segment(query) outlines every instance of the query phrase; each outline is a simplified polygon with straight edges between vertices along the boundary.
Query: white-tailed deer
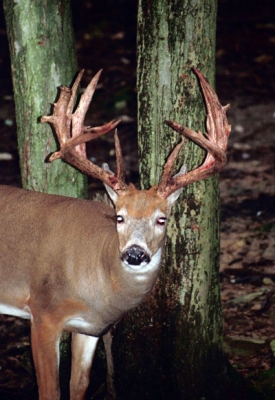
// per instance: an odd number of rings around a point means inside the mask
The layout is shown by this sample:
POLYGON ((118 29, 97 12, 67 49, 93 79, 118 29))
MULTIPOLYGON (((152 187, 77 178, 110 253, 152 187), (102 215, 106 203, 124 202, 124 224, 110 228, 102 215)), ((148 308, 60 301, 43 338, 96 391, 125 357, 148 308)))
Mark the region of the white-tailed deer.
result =
POLYGON ((208 111, 207 122, 207 135, 203 135, 170 121, 165 122, 181 135, 182 139, 169 156, 165 165, 161 182, 148 190, 138 190, 132 185, 125 184, 120 144, 115 131, 117 170, 115 174, 110 171, 107 164, 100 168, 86 158, 85 143, 114 129, 119 122, 112 121, 104 126, 93 128, 84 126, 84 118, 98 81, 100 72, 93 79, 82 96, 75 113, 73 109, 77 90, 83 71, 79 75, 72 88, 61 87, 60 96, 54 107, 53 115, 42 117, 41 122, 48 122, 54 127, 61 149, 50 157, 50 161, 60 158, 103 182, 116 209, 103 203, 33 192, 5 186, 0 189, 0 313, 31 319, 31 344, 39 391, 39 400, 56 400, 60 398, 59 383, 59 341, 63 329, 72 332, 72 362, 70 386, 70 399, 79 400, 85 398, 92 361, 98 339, 129 310, 137 306, 151 290, 158 276, 166 231, 166 224, 171 212, 171 208, 184 186, 215 174, 225 165, 227 143, 230 130, 226 116, 226 107, 222 107, 214 91, 201 73, 194 70, 200 82, 208 111), (173 165, 184 142, 186 136, 208 151, 202 166, 188 173, 184 166, 176 175, 172 176, 173 165))

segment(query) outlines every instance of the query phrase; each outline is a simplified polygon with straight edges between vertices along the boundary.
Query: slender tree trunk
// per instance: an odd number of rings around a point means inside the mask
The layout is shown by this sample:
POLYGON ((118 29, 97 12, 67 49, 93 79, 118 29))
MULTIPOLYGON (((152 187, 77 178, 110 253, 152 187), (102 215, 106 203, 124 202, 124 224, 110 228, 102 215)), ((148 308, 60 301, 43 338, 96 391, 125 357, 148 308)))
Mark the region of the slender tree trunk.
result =
POLYGON ((50 164, 45 163, 49 154, 56 150, 56 142, 51 128, 46 124, 40 124, 39 120, 41 116, 49 114, 54 100, 57 96, 58 87, 62 85, 69 86, 77 71, 77 67, 74 38, 71 17, 69 0, 54 0, 43 2, 39 0, 32 0, 16 1, 4 0, 4 7, 8 36, 10 50, 16 114, 19 155, 23 187, 33 190, 52 193, 57 193, 74 197, 83 197, 86 193, 86 178, 73 168, 60 161, 50 164))
MULTIPOLYGON (((161 275, 149 299, 132 313, 118 326, 115 338, 115 369, 118 398, 135 400, 146 399, 233 399, 225 385, 227 365, 222 352, 222 322, 219 289, 219 235, 220 217, 218 177, 191 185, 186 189, 174 209, 174 214, 170 222, 166 244, 166 256, 161 275)), ((167 119, 172 119, 193 129, 205 131, 204 125, 206 112, 198 82, 191 70, 192 66, 199 68, 213 85, 215 69, 215 44, 217 0, 153 0, 149 1, 139 0, 138 21, 138 120, 140 159, 140 169, 143 187, 148 188, 159 181, 165 159, 178 140, 178 136, 162 123, 167 119)), ((205 152, 191 142, 187 142, 177 165, 187 164, 188 171, 201 164, 205 152)))

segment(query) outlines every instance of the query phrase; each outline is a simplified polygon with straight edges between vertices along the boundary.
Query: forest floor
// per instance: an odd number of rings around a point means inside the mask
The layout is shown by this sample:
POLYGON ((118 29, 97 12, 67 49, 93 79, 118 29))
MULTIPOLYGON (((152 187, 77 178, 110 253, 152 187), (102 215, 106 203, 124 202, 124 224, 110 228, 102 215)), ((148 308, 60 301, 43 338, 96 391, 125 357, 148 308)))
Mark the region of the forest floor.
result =
MULTIPOLYGON (((228 114, 232 129, 228 153, 228 162, 220 177, 222 213, 221 236, 221 293, 224 321, 224 345, 230 361, 239 372, 250 379, 268 400, 275 398, 275 223, 275 22, 275 2, 266 0, 253 2, 243 1, 241 6, 235 1, 224 0, 220 2, 217 38, 217 70, 216 89, 222 104, 232 104, 228 114)), ((135 18, 117 18, 117 24, 111 24, 104 10, 104 0, 97 10, 96 18, 91 16, 93 9, 75 9, 77 20, 75 25, 79 63, 80 68, 86 68, 86 80, 99 69, 104 68, 97 100, 102 104, 102 111, 97 106, 95 113, 87 118, 99 123, 119 116, 122 120, 120 131, 122 138, 127 169, 131 180, 137 180, 136 104, 135 73, 136 64, 135 43, 135 18)), ((21 357, 29 347, 29 327, 24 321, 0 315, 0 394, 2 399, 29 399, 33 389, 33 378, 22 366, 21 357)), ((20 177, 16 147, 16 131, 6 32, 3 23, 0 29, 0 183, 20 186, 20 177)), ((104 149, 99 145, 95 150, 98 162, 105 161, 112 151, 112 142, 107 140, 104 149)), ((91 183, 91 191, 95 188, 91 183)))

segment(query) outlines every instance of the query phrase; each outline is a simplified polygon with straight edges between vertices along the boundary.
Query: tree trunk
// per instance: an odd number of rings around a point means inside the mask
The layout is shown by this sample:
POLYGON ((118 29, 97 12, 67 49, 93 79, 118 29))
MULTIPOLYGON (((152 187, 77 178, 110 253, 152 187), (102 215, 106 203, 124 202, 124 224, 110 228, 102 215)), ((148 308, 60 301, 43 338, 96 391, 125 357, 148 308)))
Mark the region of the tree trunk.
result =
MULTIPOLYGON (((218 177, 188 186, 178 201, 169 225, 166 247, 166 256, 161 275, 152 293, 144 304, 127 316, 118 327, 114 340, 116 386, 119 399, 203 399, 216 400, 233 398, 225 384, 227 365, 222 350, 222 321, 219 288, 219 237, 220 215, 218 177)), ((198 67, 213 85, 215 69, 215 41, 217 6, 217 0, 178 1, 166 0, 139 1, 138 20, 138 122, 140 157, 140 170, 143 187, 148 188, 158 182, 166 158, 180 138, 162 123, 167 119, 174 120, 192 129, 206 131, 204 126, 206 111, 198 82, 191 70, 191 66, 198 67)), ((189 170, 202 163, 205 152, 196 145, 187 141, 177 167, 185 163, 189 170)))
POLYGON ((70 85, 73 78, 77 71, 77 67, 74 37, 73 33, 69 0, 53 0, 45 2, 38 0, 32 0, 16 1, 4 0, 4 7, 10 51, 16 113, 18 144, 22 182, 23 187, 37 191, 67 195, 74 197, 83 197, 86 193, 86 178, 76 170, 60 161, 51 164, 45 163, 49 154, 56 150, 57 145, 52 130, 48 124, 40 124, 39 120, 41 116, 50 114, 53 101, 57 97, 58 87, 62 85, 70 85))

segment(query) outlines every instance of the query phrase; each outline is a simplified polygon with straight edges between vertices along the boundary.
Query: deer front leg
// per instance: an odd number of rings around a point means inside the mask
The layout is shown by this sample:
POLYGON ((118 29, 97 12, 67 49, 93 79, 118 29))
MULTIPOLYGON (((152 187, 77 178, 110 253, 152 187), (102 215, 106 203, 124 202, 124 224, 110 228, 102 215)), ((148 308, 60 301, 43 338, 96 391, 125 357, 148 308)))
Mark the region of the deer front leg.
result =
POLYGON ((32 352, 35 368, 37 380, 39 396, 39 400, 60 400, 59 377, 59 343, 61 331, 57 325, 52 323, 50 316, 44 317, 39 316, 39 318, 33 318, 31 328, 31 340, 32 352))
POLYGON ((84 400, 87 389, 89 384, 91 367, 97 344, 99 338, 98 337, 83 335, 84 334, 72 333, 72 364, 71 369, 70 392, 70 400, 84 400))

